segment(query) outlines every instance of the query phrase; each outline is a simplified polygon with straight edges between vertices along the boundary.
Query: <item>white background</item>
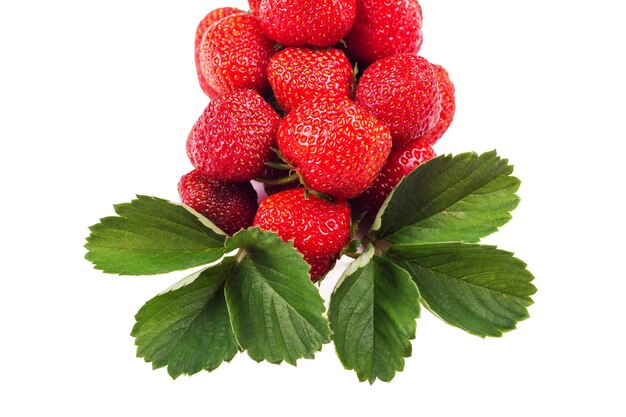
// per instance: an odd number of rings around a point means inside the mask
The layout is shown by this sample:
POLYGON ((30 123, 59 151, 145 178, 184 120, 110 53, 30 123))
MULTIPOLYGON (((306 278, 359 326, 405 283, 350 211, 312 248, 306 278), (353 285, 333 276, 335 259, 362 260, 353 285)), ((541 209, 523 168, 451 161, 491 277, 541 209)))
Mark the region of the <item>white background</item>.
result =
MULTIPOLYGON (((158 416, 271 414, 275 416, 390 415, 401 412, 427 416, 626 415, 623 395, 626 387, 625 292, 624 156, 626 80, 624 14, 618 1, 424 1, 424 56, 447 67, 457 87, 457 118, 437 148, 438 153, 497 150, 511 159, 522 182, 522 201, 511 222, 486 241, 512 251, 528 263, 538 289, 529 319, 501 339, 482 340, 448 326, 424 310, 405 370, 390 383, 360 384, 353 372, 343 370, 330 344, 313 360, 300 360, 298 367, 257 364, 243 354, 214 372, 171 380, 164 369, 156 371, 136 357, 130 331, 136 310, 147 300, 186 274, 150 277, 116 277, 96 272, 83 257, 87 226, 112 213, 112 204, 131 200, 136 192, 177 200, 176 183, 191 168, 183 150, 186 134, 208 101, 196 83, 192 47, 196 23, 211 9, 227 5, 227 1, 6 1, 0 3, 0 135, 1 205, 0 376, 0 413, 4 416, 59 415, 69 416, 132 415, 158 416)), ((327 298, 337 276, 325 280, 320 290, 327 298)), ((229 3, 246 8, 242 0, 229 3)))

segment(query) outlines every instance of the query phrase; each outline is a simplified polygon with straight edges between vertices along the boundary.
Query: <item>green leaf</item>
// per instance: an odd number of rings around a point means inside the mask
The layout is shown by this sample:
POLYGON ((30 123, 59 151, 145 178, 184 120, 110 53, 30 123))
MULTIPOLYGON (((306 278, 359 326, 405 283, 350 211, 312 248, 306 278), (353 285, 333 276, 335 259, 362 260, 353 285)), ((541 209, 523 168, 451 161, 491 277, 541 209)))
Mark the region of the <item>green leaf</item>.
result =
POLYGON ((295 365, 298 358, 313 358, 315 352, 320 350, 323 344, 330 341, 330 331, 327 320, 323 316, 325 309, 323 301, 309 277, 309 267, 299 252, 294 249, 292 242, 286 244, 276 233, 264 232, 257 228, 251 228, 240 232, 225 241, 226 250, 231 251, 241 247, 244 251, 239 256, 240 262, 235 268, 226 285, 226 299, 237 341, 255 361, 267 361, 273 363, 284 361, 295 365))
POLYGON ((138 195, 132 202, 113 206, 119 216, 102 218, 99 223, 90 227, 91 233, 88 237, 86 247, 88 251, 85 258, 94 264, 96 268, 108 273, 127 275, 150 275, 182 270, 216 261, 224 255, 223 245, 226 235, 216 227, 210 221, 188 207, 157 198, 138 195))
POLYGON ((504 332, 515 329, 517 322, 528 318, 527 307, 533 303, 531 297, 537 290, 531 282, 534 276, 526 269, 526 264, 509 253, 490 246, 456 243, 444 243, 429 245, 395 245, 387 252, 387 256, 395 263, 409 272, 418 286, 424 305, 435 314, 450 324, 482 337, 490 336, 499 337, 504 332))
POLYGON ((347 247, 341 252, 343 253, 354 254, 358 251, 361 246, 361 242, 357 239, 352 239, 354 240, 351 240, 347 247))
POLYGON ((331 296, 329 316, 337 353, 344 367, 355 370, 360 381, 368 380, 372 384, 376 378, 389 382, 395 375, 396 371, 402 371, 404 367, 404 358, 411 355, 411 340, 415 338, 416 320, 420 314, 418 289, 408 273, 388 260, 374 255, 374 249, 370 243, 362 255, 347 268, 331 296))
POLYGON ((148 362, 152 362, 155 369, 167 366, 168 373, 175 379, 182 374, 192 375, 202 370, 213 371, 224 361, 229 362, 237 352, 237 346, 230 322, 223 289, 224 283, 235 265, 235 259, 227 257, 218 264, 191 275, 166 291, 147 302, 136 315, 136 323, 131 334, 136 338, 137 356, 142 357, 148 362))
POLYGON ((493 151, 479 155, 475 153, 466 153, 455 156, 441 156, 422 165, 402 180, 388 198, 379 212, 372 228, 373 234, 378 238, 396 244, 406 244, 448 242, 464 242, 473 243, 494 232, 511 218, 510 212, 518 206, 519 200, 515 193, 520 185, 520 181, 511 175, 513 168, 506 159, 502 159, 493 151))

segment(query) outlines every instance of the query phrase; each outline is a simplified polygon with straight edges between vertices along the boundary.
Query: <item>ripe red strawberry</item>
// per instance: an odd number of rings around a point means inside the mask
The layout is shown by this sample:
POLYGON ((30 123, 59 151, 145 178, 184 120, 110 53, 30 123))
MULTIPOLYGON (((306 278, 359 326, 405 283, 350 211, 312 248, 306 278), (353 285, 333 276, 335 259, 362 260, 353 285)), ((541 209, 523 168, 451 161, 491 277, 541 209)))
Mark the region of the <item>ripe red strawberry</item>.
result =
POLYGON ((422 44, 422 10, 417 0, 356 0, 357 9, 355 22, 352 29, 345 39, 349 55, 364 65, 368 65, 382 58, 393 55, 408 53, 418 53, 422 44))
POLYGON ((455 102, 455 89, 454 85, 450 79, 448 73, 443 67, 433 64, 436 77, 441 94, 441 109, 439 121, 437 123, 432 129, 424 134, 422 140, 432 145, 436 143, 443 135, 447 130, 452 122, 454 117, 456 107, 455 102))
POLYGON ((310 45, 320 47, 332 46, 339 42, 350 30, 354 22, 356 11, 355 0, 261 0, 259 16, 268 35, 277 42, 284 46, 295 46, 310 45))
POLYGON ((303 256, 305 260, 311 267, 311 280, 315 282, 333 267, 341 250, 348 242, 350 231, 350 208, 344 199, 333 203, 310 194, 306 199, 304 188, 297 188, 272 195, 262 202, 254 220, 254 225, 264 230, 276 232, 284 241, 294 240, 294 246, 303 256))
POLYGON ((438 120, 441 112, 441 96, 433 67, 426 59, 413 54, 406 54, 388 57, 376 62, 365 70, 359 81, 356 91, 356 101, 366 111, 373 115, 390 128, 394 142, 394 146, 404 144, 423 135, 434 127, 438 120))
POLYGON ((349 61, 342 51, 332 48, 320 50, 301 47, 291 47, 281 51, 272 57, 267 68, 268 77, 278 103, 285 112, 289 112, 303 102, 315 97, 323 95, 337 97, 349 97, 354 79, 353 70, 349 61))
POLYGON ((250 13, 254 16, 258 17, 259 16, 260 6, 261 0, 248 0, 248 2, 250 9, 250 13))
POLYGON ((416 6, 418 14, 419 20, 423 22, 423 15, 422 8, 418 1, 419 0, 410 0, 412 4, 413 4, 416 6))
POLYGON ((417 139, 404 146, 395 148, 390 153, 386 163, 379 175, 372 185, 362 194, 350 202, 354 211, 358 213, 368 212, 364 221, 371 223, 385 200, 401 179, 413 171, 420 165, 436 156, 431 146, 420 139, 417 139))
POLYGON ((278 146, 284 157, 297 169, 307 185, 314 190, 338 198, 353 198, 370 186, 382 168, 391 148, 391 138, 388 128, 366 113, 353 102, 345 98, 329 97, 318 97, 301 105, 286 116, 279 128, 277 138, 278 146))
POLYGON ((239 229, 251 227, 258 207, 256 192, 250 182, 238 183, 224 183, 213 181, 196 169, 182 176, 178 185, 178 190, 182 203, 192 208, 212 221, 216 226, 229 235, 236 233, 239 229))
POLYGON ((200 66, 200 47, 202 39, 208 28, 214 23, 227 16, 237 13, 242 13, 242 11, 236 8, 228 7, 216 9, 208 13, 199 23, 196 30, 194 47, 195 53, 195 61, 197 74, 200 86, 207 96, 213 98, 218 95, 208 84, 202 74, 200 66))
POLYGON ((222 95, 211 101, 191 130, 187 145, 187 152, 194 167, 213 180, 229 182, 241 182, 250 180, 262 173, 266 162, 270 160, 273 154, 270 148, 275 145, 275 135, 281 119, 266 101, 254 90, 237 90, 222 95))
POLYGON ((275 51, 273 41, 265 35, 258 19, 248 14, 243 13, 228 16, 216 22, 209 27, 202 40, 200 47, 200 65, 202 73, 210 87, 219 94, 244 88, 253 89, 263 94, 269 91, 269 84, 267 80, 266 69, 269 60, 275 51))

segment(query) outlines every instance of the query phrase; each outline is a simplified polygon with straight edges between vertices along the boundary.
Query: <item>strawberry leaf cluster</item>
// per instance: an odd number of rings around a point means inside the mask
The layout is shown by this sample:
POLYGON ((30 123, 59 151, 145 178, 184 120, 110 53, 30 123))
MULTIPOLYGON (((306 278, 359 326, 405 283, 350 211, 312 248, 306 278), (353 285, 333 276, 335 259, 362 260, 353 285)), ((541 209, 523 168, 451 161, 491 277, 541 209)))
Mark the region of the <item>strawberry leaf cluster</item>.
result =
POLYGON ((166 367, 172 378, 216 369, 221 363, 230 361, 237 353, 245 351, 255 361, 296 364, 299 358, 313 358, 325 343, 333 342, 343 367, 355 370, 360 381, 390 381, 404 366, 404 360, 411 355, 411 342, 416 336, 416 321, 423 306, 451 325, 481 337, 496 337, 515 328, 518 322, 528 317, 527 309, 536 290, 525 264, 510 253, 478 242, 507 222, 520 199, 515 194, 520 184, 507 161, 490 152, 480 155, 473 153, 438 157, 422 164, 399 183, 383 203, 370 229, 359 239, 351 239, 346 245, 346 252, 355 259, 344 272, 332 293, 328 314, 318 290, 309 277, 310 268, 301 253, 275 233, 251 227, 229 236, 191 207, 153 197, 139 196, 131 202, 114 206, 117 216, 106 217, 89 229, 86 258, 105 273, 125 275, 153 275, 203 266, 146 303, 137 313, 133 331, 138 355, 157 368, 166 367))

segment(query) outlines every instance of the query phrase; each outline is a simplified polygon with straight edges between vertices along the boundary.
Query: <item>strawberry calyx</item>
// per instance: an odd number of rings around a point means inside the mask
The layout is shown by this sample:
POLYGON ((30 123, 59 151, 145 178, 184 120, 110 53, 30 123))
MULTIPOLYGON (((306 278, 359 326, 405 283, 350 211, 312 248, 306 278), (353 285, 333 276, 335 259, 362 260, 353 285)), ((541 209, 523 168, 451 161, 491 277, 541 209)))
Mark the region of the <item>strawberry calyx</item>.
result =
POLYGON ((305 199, 309 199, 309 195, 313 195, 317 197, 325 200, 330 202, 334 202, 334 201, 331 197, 326 194, 316 191, 312 189, 307 186, 302 182, 305 192, 305 199))
POLYGON ((355 238, 351 238, 346 246, 342 250, 340 253, 340 256, 344 256, 344 255, 353 259, 357 259, 362 254, 363 250, 363 246, 360 240, 355 238))
POLYGON ((304 183, 302 178, 296 169, 288 162, 277 148, 271 147, 271 151, 275 153, 276 158, 265 163, 266 166, 275 170, 283 171, 287 171, 287 175, 272 175, 270 171, 254 179, 265 185, 283 185, 298 181, 304 186, 304 183))

